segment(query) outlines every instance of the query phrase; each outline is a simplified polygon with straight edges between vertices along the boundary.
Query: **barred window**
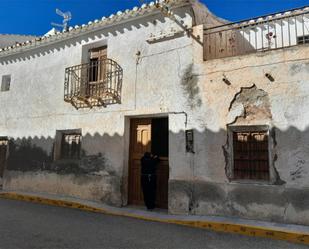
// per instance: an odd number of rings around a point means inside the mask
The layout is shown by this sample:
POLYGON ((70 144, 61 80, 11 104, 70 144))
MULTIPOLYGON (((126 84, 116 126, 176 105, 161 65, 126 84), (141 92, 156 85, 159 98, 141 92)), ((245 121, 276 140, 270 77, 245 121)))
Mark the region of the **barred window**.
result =
POLYGON ((80 157, 81 139, 81 134, 63 134, 62 138, 61 149, 61 158, 66 159, 79 159, 80 157))
POLYGON ((233 132, 233 157, 234 161, 233 170, 233 178, 237 180, 238 179, 261 180, 269 180, 270 176, 269 169, 269 160, 268 137, 268 131, 253 131, 245 132, 233 132))
POLYGON ((54 153, 54 158, 55 160, 64 159, 78 159, 80 158, 81 150, 81 143, 82 137, 80 128, 75 130, 57 130, 56 135, 54 153))

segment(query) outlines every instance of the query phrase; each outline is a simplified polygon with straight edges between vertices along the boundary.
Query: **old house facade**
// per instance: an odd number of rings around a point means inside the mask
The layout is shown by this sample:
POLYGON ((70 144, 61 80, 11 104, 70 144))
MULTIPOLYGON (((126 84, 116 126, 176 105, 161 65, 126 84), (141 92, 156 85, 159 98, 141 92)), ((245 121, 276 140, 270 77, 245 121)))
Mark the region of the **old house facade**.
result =
POLYGON ((116 206, 141 205, 143 200, 140 183, 140 159, 144 152, 149 151, 159 155, 157 205, 174 214, 218 215, 231 216, 309 225, 309 172, 308 121, 309 111, 307 107, 309 89, 306 84, 309 73, 309 32, 308 7, 232 24, 211 14, 207 8, 196 1, 182 0, 147 4, 62 32, 0 49, 1 102, 0 117, 0 173, 4 190, 39 192, 72 196, 97 201, 116 206))

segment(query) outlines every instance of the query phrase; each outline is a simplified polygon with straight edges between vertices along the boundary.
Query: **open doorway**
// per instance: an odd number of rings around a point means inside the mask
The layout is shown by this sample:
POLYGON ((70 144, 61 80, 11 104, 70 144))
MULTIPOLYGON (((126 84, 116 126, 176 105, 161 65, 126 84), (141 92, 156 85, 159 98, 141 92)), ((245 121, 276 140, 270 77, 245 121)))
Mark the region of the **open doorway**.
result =
POLYGON ((145 152, 152 152, 160 157, 160 162, 157 168, 157 180, 156 203, 156 207, 167 209, 168 205, 168 186, 169 172, 168 149, 169 145, 168 132, 169 134, 168 125, 168 118, 149 118, 131 119, 130 144, 129 178, 128 197, 128 204, 133 205, 144 205, 141 183, 141 165, 140 160, 145 152))

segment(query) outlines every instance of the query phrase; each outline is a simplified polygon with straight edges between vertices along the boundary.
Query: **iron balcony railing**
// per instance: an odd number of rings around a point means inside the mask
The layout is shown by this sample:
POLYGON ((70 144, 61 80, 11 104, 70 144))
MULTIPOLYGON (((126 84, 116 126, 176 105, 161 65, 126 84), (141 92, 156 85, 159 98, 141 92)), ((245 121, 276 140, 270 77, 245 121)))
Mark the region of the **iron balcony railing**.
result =
POLYGON ((209 28, 204 29, 204 60, 208 60, 235 56, 283 48, 290 47, 302 44, 309 43, 309 7, 303 7, 305 8, 288 11, 284 13, 278 13, 266 16, 260 17, 256 19, 209 28))
POLYGON ((65 69, 64 101, 71 103, 76 109, 97 106, 103 106, 105 107, 110 104, 121 103, 121 93, 123 74, 123 68, 114 61, 110 59, 99 60, 95 59, 91 59, 89 63, 73 66, 65 69))

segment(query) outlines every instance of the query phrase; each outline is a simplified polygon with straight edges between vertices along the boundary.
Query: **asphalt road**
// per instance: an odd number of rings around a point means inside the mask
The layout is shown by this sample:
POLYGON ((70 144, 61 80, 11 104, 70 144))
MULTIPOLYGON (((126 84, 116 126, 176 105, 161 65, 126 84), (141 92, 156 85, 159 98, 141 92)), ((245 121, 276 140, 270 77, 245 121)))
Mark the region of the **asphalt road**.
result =
POLYGON ((37 248, 56 249, 67 249, 65 248, 84 249, 120 248, 133 249, 144 248, 151 249, 158 248, 197 249, 201 248, 206 249, 295 249, 309 248, 304 245, 292 244, 285 242, 266 239, 212 232, 205 230, 173 225, 150 222, 128 218, 110 216, 71 209, 43 205, 17 201, 0 199, 0 249, 33 249, 37 248))

